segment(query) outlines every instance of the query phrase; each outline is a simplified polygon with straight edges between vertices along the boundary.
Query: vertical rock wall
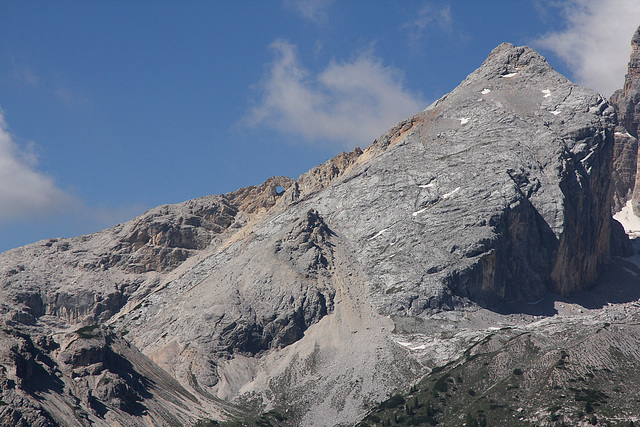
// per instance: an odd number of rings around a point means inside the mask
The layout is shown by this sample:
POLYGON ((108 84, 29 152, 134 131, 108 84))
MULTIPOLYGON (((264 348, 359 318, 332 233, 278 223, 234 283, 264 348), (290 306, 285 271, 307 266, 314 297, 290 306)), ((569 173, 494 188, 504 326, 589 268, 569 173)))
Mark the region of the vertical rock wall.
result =
POLYGON ((640 124, 640 28, 639 26, 631 40, 632 51, 628 65, 628 70, 623 89, 618 90, 611 96, 610 101, 616 110, 619 124, 616 129, 613 164, 614 168, 612 176, 613 189, 614 211, 620 211, 628 200, 633 200, 634 211, 640 214, 640 186, 636 185, 636 178, 638 155, 638 132, 640 124))

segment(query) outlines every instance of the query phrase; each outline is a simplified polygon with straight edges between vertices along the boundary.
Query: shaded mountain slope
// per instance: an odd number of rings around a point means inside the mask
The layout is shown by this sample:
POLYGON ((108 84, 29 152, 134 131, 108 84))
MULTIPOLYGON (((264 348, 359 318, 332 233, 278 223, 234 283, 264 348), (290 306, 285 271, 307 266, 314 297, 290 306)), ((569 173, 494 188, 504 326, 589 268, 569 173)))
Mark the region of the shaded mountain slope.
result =
MULTIPOLYGON (((640 256, 636 254, 631 260, 617 259, 595 288, 574 294, 569 298, 548 296, 536 304, 524 308, 530 315, 519 319, 480 310, 463 316, 450 317, 450 323, 439 334, 423 332, 428 328, 404 328, 405 344, 414 354, 428 355, 426 348, 435 344, 431 340, 454 341, 476 329, 477 335, 466 347, 460 346, 456 356, 426 372, 425 376, 372 409, 359 425, 434 425, 455 426, 465 422, 468 426, 491 425, 531 426, 536 425, 611 425, 628 426, 640 419, 640 402, 636 397, 639 387, 638 364, 640 289, 640 256), (494 326, 481 328, 479 323, 487 321, 494 326)), ((636 241, 635 250, 640 248, 636 241)))

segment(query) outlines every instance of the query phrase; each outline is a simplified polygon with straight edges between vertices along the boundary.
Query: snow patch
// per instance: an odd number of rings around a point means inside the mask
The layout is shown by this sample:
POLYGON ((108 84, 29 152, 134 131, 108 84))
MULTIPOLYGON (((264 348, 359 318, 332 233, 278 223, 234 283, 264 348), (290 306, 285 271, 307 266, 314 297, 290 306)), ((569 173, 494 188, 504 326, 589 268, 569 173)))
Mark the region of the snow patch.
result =
POLYGON ((424 212, 429 208, 427 207, 428 208, 424 208, 418 211, 412 213, 412 216, 415 217, 424 212))
POLYGON ((460 119, 460 124, 463 125, 469 122, 470 118, 460 118, 459 121, 460 119))
POLYGON ((519 73, 515 72, 513 73, 509 73, 501 76, 501 77, 506 78, 510 78, 515 76, 519 73))
MULTIPOLYGON (((461 187, 456 187, 455 189, 441 196, 440 197, 441 200, 445 200, 451 197, 455 194, 460 191, 461 187)), ((429 207, 424 208, 412 213, 412 216, 415 217, 426 211, 429 207)))
POLYGON ((622 209, 622 210, 614 215, 613 214, 613 218, 622 224, 624 228, 626 233, 632 238, 640 237, 640 217, 636 216, 632 209, 632 205, 631 201, 627 201, 626 205, 622 209))
POLYGON ((481 93, 481 94, 485 95, 491 92, 491 90, 486 88, 482 90, 481 93))
POLYGON ((616 135, 626 136, 630 138, 634 138, 630 133, 626 132, 625 133, 619 132, 614 132, 615 136, 616 135))
POLYGON ((546 90, 542 90, 540 91, 544 94, 544 98, 547 98, 551 96, 551 91, 548 89, 544 89, 546 90))
POLYGON ((461 189, 461 187, 457 187, 452 191, 441 196, 442 199, 447 199, 454 195, 456 193, 461 189))
POLYGON ((373 236, 368 239, 368 240, 372 240, 378 237, 388 230, 388 228, 386 228, 381 230, 373 236))
POLYGON ((558 110, 553 111, 549 112, 554 115, 556 115, 560 114, 560 111, 558 110))
POLYGON ((435 187, 435 182, 431 181, 433 182, 431 182, 427 184, 422 184, 418 186, 421 188, 431 188, 435 187))
POLYGON ((427 348, 426 344, 416 344, 409 342, 396 341, 398 344, 410 350, 414 351, 419 350, 423 350, 427 348))

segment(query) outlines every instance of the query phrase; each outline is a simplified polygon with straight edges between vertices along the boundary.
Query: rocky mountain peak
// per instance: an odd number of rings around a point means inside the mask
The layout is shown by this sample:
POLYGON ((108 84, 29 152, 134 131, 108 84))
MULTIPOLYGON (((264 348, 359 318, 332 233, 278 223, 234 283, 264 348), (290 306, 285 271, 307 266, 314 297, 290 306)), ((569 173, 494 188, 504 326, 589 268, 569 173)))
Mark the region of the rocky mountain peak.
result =
POLYGON ((494 49, 476 72, 469 77, 474 77, 481 75, 486 78, 509 75, 517 72, 520 67, 529 66, 541 71, 552 71, 551 67, 544 58, 536 51, 526 46, 517 47, 510 43, 503 43, 494 49))
MULTIPOLYGON (((632 88, 640 86, 640 28, 639 26, 631 40, 632 51, 629 62, 627 75, 625 79, 624 92, 626 97, 632 88)), ((635 135, 637 138, 637 133, 635 135)))
POLYGON ((634 34, 631 41, 632 46, 640 45, 640 27, 639 27, 634 34))
POLYGON ((640 26, 636 31, 631 41, 632 51, 631 53, 624 85, 622 90, 616 91, 612 96, 612 102, 617 108, 619 115, 619 121, 626 131, 630 133, 633 137, 638 138, 638 127, 640 124, 640 107, 637 106, 640 104, 640 26))
MULTIPOLYGON (((41 242, 0 255, 0 315, 11 332, 28 334, 10 342, 26 347, 18 353, 0 348, 9 377, 0 370, 0 381, 24 379, 25 387, 9 392, 0 389, 0 399, 12 398, 9 408, 40 408, 57 420, 79 407, 83 418, 75 425, 139 425, 145 415, 156 425, 192 424, 206 413, 218 418, 241 417, 247 407, 262 411, 278 410, 289 425, 333 425, 350 423, 365 410, 366 403, 385 399, 391 391, 423 375, 425 367, 447 360, 483 334, 471 328, 459 337, 449 321, 481 312, 492 316, 515 307, 534 305, 551 293, 565 295, 591 287, 612 258, 612 239, 621 228, 612 226, 610 178, 615 113, 599 94, 568 82, 533 49, 502 43, 458 87, 421 112, 399 123, 363 150, 342 153, 293 180, 282 176, 233 192, 155 208, 129 222, 89 236, 41 242), (53 382, 48 391, 32 390, 24 362, 53 382), (456 336, 445 350, 428 351, 446 336, 456 336), (422 337, 424 343, 414 348, 404 333, 422 337)), ((0 421, 8 412, 0 406, 0 421)))

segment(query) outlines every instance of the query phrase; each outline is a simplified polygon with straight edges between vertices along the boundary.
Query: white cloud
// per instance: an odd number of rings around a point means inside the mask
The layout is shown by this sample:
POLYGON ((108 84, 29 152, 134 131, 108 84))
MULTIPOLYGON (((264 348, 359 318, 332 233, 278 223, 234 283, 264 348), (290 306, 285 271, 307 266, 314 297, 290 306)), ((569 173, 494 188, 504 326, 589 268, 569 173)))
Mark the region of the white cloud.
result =
POLYGON ((52 178, 39 171, 37 165, 36 145, 32 143, 27 145, 18 144, 8 129, 2 110, 0 112, 0 252, 10 248, 44 238, 61 237, 68 237, 97 231, 131 219, 143 213, 148 207, 139 204, 116 206, 90 206, 58 187, 52 178), (20 237, 16 234, 15 230, 20 230, 20 237))
POLYGON ((3 114, 0 110, 0 220, 7 220, 20 218, 33 215, 49 213, 59 211, 75 203, 72 197, 57 187, 52 178, 41 173, 36 170, 37 162, 36 156, 28 150, 22 149, 17 145, 9 132, 3 114))
POLYGON ((271 45, 277 56, 261 86, 262 96, 257 106, 251 111, 250 118, 253 124, 267 124, 283 132, 302 136, 308 140, 329 140, 349 148, 359 145, 367 145, 397 122, 422 110, 426 104, 404 87, 398 70, 383 65, 379 59, 370 54, 362 54, 351 61, 342 63, 332 62, 321 72, 315 75, 301 65, 296 55, 295 46, 288 42, 280 40, 271 45))
POLYGON ((617 89, 622 88, 631 50, 630 43, 631 37, 640 23, 640 0, 571 0, 564 3, 562 10, 568 26, 564 31, 550 33, 534 42, 533 44, 550 49, 566 62, 574 74, 576 82, 596 90, 606 96, 610 95, 617 89))
POLYGON ((316 23, 321 23, 326 21, 328 16, 327 12, 334 0, 285 0, 284 2, 285 6, 289 7, 306 19, 316 23))
POLYGON ((451 32, 452 26, 452 22, 451 9, 450 5, 438 8, 430 4, 425 4, 414 14, 411 20, 403 24, 402 28, 408 32, 410 42, 414 48, 419 48, 421 42, 425 36, 426 31, 432 27, 436 27, 440 31, 451 32))

